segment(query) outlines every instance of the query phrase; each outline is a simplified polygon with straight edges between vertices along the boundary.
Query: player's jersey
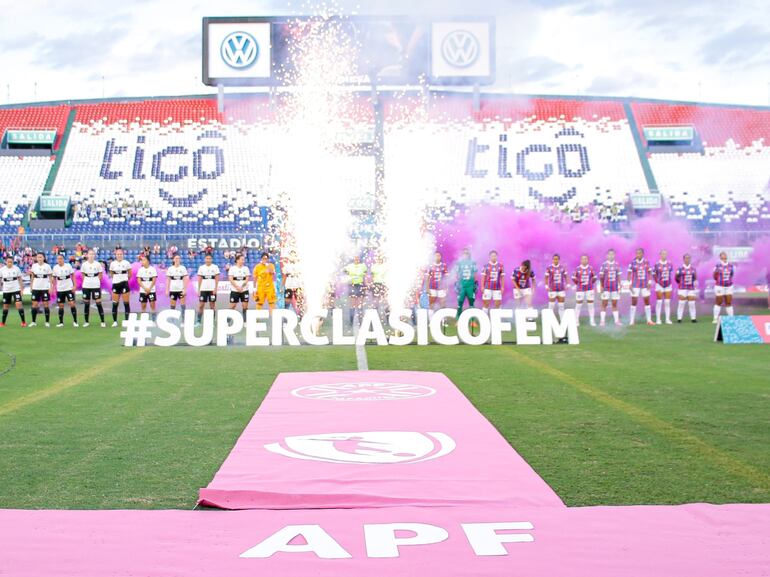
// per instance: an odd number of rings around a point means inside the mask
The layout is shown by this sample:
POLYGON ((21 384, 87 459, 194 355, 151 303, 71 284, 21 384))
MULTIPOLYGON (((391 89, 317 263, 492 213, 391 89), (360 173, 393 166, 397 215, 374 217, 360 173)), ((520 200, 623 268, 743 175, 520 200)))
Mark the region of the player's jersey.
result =
POLYGON ((285 288, 295 290, 301 288, 301 281, 298 263, 290 261, 288 261, 283 265, 282 270, 285 281, 285 288))
POLYGON ((484 267, 483 272, 483 287, 484 289, 496 291, 501 290, 502 282, 502 276, 504 272, 503 264, 498 261, 497 263, 488 262, 484 267))
POLYGON ((0 269, 0 280, 2 280, 2 291, 6 293, 20 292, 21 288, 21 278, 22 274, 20 269, 15 264, 10 267, 4 266, 0 269))
POLYGON ((545 277, 546 285, 549 291, 556 292, 564 291, 568 273, 565 267, 561 264, 555 265, 551 264, 546 268, 545 277))
POLYGON ((653 277, 656 283, 662 287, 667 288, 671 286, 673 281, 673 273, 674 269, 673 265, 669 262, 658 261, 654 266, 653 271, 653 277))
POLYGON ((447 274, 447 267, 445 263, 442 262, 437 264, 435 263, 430 266, 428 273, 428 288, 431 290, 441 290, 443 281, 447 274))
POLYGON ((184 277, 189 275, 185 265, 176 266, 172 265, 167 269, 166 274, 169 284, 169 292, 185 292, 184 277))
POLYGON ((233 286, 232 290, 236 292, 247 292, 248 290, 247 282, 249 277, 249 269, 245 266, 233 266, 229 268, 228 274, 229 278, 236 282, 240 285, 243 284, 243 289, 239 291, 233 286))
POLYGON ((630 278, 632 288, 648 288, 652 274, 652 270, 648 261, 644 257, 641 261, 636 259, 633 260, 629 266, 628 271, 630 278))
POLYGON ((695 267, 691 265, 681 265, 676 272, 676 280, 681 290, 696 290, 696 284, 697 276, 695 267))
POLYGON ((371 267, 372 282, 379 284, 385 284, 386 275, 387 267, 385 263, 374 263, 371 267))
POLYGON ((140 294, 146 294, 150 292, 155 292, 155 287, 153 286, 151 291, 146 290, 143 285, 149 285, 153 279, 157 278, 157 271, 153 266, 145 267, 142 266, 138 269, 136 274, 138 280, 140 284, 140 294))
POLYGON ((600 268, 599 279, 603 292, 618 292, 620 289, 622 271, 620 265, 615 261, 605 261, 600 268))
POLYGON ((473 280, 473 278, 477 271, 477 266, 472 260, 468 259, 469 260, 461 260, 457 262, 456 267, 458 281, 459 280, 463 282, 468 282, 473 280))
POLYGON ((115 284, 127 282, 129 278, 129 272, 131 269, 131 263, 126 259, 120 260, 122 261, 114 260, 109 264, 109 270, 112 274, 112 283, 115 284))
POLYGON ((735 271, 735 267, 730 263, 722 263, 721 261, 716 264, 714 271, 714 277, 717 286, 724 287, 733 286, 733 282, 735 271))
POLYGON ((359 264, 353 263, 349 264, 345 269, 345 271, 348 275, 350 279, 350 283, 354 285, 359 285, 364 283, 365 275, 366 277, 367 268, 366 264, 362 262, 358 263, 359 264))
POLYGON ((273 286, 274 278, 273 274, 275 270, 273 266, 270 263, 266 264, 259 263, 254 267, 253 274, 257 286, 261 288, 268 288, 273 286))
POLYGON ((579 265, 575 270, 572 277, 573 281, 576 286, 576 290, 582 292, 594 290, 596 282, 596 275, 593 268, 590 264, 585 266, 579 265))
POLYGON ((50 290, 51 286, 50 277, 52 273, 52 269, 48 263, 44 263, 41 265, 36 262, 31 267, 31 272, 34 276, 31 286, 32 290, 50 290))
POLYGON ((80 269, 83 276, 83 282, 82 287, 85 289, 97 289, 101 287, 100 283, 99 274, 103 273, 104 269, 101 263, 97 261, 92 262, 84 261, 81 265, 80 269))
POLYGON ((530 270, 529 272, 525 271, 522 271, 520 267, 513 271, 512 276, 516 286, 521 289, 531 288, 535 275, 534 271, 530 270))
POLYGON ((198 277, 202 280, 200 287, 200 292, 215 292, 217 288, 216 283, 216 278, 221 272, 216 264, 208 265, 203 264, 199 266, 197 273, 198 277))
POLYGON ((55 264, 52 270, 53 274, 56 280, 56 288, 58 292, 64 292, 74 290, 74 285, 72 277, 74 271, 70 264, 65 262, 65 264, 61 265, 55 264))

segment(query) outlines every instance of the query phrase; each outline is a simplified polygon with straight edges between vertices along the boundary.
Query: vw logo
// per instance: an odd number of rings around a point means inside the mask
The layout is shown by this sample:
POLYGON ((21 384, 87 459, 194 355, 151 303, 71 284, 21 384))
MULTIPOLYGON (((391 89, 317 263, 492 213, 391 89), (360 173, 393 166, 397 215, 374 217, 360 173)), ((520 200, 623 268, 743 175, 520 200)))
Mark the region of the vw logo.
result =
POLYGON ((259 45, 253 36, 247 32, 239 31, 230 33, 226 36, 221 45, 221 56, 224 62, 229 66, 236 69, 244 69, 250 66, 257 60, 259 53, 259 45))
POLYGON ((446 35, 442 41, 441 50, 444 60, 449 64, 458 68, 466 68, 472 66, 478 59, 480 52, 480 44, 476 36, 470 32, 465 30, 454 30, 446 35))

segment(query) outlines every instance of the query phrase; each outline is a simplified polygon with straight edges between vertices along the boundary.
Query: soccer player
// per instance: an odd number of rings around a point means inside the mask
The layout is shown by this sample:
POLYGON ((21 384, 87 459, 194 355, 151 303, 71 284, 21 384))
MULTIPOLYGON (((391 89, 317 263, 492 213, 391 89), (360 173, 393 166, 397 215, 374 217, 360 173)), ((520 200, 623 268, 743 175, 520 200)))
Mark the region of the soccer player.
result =
POLYGON ((662 324, 661 314, 661 310, 665 304, 665 324, 672 324, 671 317, 671 300, 673 285, 674 267, 667 259, 667 250, 662 250, 659 255, 661 259, 654 265, 653 272, 653 277, 656 284, 656 322, 658 325, 662 324))
POLYGON ((170 299, 170 308, 175 309, 178 301, 181 304, 182 318, 186 310, 186 289, 189 278, 189 274, 185 266, 181 264, 181 255, 175 254, 172 259, 172 265, 167 269, 166 273, 167 279, 166 294, 170 299))
POLYGON ((213 264, 213 257, 211 253, 207 253, 204 258, 204 264, 200 265, 197 272, 198 280, 197 286, 199 297, 198 320, 200 323, 206 303, 208 303, 211 310, 216 309, 218 279, 220 271, 217 265, 213 264))
POLYGON ((301 316, 304 308, 302 289, 302 283, 296 250, 291 250, 288 259, 284 264, 282 268, 282 281, 284 296, 284 304, 285 308, 289 309, 293 307, 298 316, 301 316))
POLYGON ((559 317, 561 318, 565 309, 566 283, 568 274, 566 269, 560 262, 560 255, 554 254, 552 258, 552 263, 546 268, 545 277, 545 283, 548 291, 549 309, 553 310, 558 306, 559 317))
POLYGON ((31 327, 36 326, 36 320, 38 313, 38 309, 42 306, 44 308, 45 322, 46 327, 50 327, 50 307, 49 309, 52 270, 49 264, 45 261, 45 255, 41 252, 36 253, 36 262, 30 267, 32 295, 32 318, 31 327))
POLYGON ((593 268, 589 263, 588 255, 581 255, 580 264, 575 270, 572 278, 576 288, 576 316, 578 324, 583 303, 587 303, 590 325, 595 327, 595 309, 594 305, 595 295, 596 275, 593 268))
POLYGON ((257 308, 260 309, 264 307, 265 302, 267 302, 269 310, 273 310, 277 299, 275 284, 276 272, 275 265, 269 261, 269 255, 266 251, 261 254, 260 262, 254 268, 253 273, 254 281, 256 285, 255 298, 257 308))
POLYGON ((129 282, 131 274, 131 263, 124 258, 124 252, 122 248, 115 249, 115 259, 109 264, 109 273, 112 280, 112 315, 113 321, 112 326, 117 328, 118 324, 117 320, 118 312, 119 300, 123 300, 124 314, 124 318, 127 319, 130 313, 130 297, 129 282))
POLYGON ((367 268, 366 264, 362 262, 359 255, 355 255, 353 262, 349 264, 345 267, 345 271, 349 278, 349 284, 350 308, 349 315, 351 324, 353 324, 357 313, 360 314, 364 292, 364 283, 367 272, 367 268))
POLYGON ((715 302, 713 314, 714 316, 713 323, 717 323, 720 315, 723 302, 724 302, 728 316, 734 316, 734 311, 732 302, 734 287, 734 282, 735 268, 733 264, 729 263, 727 253, 723 251, 719 255, 720 260, 715 266, 713 273, 713 277, 715 281, 715 302))
POLYGON ((64 304, 68 302, 73 321, 73 326, 78 328, 77 309, 75 300, 74 283, 72 277, 74 273, 72 266, 65 261, 63 254, 59 253, 56 258, 57 262, 52 269, 54 286, 57 301, 59 322, 56 326, 60 328, 64 326, 64 304))
POLYGON ((14 263, 13 256, 7 255, 5 266, 0 269, 0 281, 2 281, 3 304, 2 319, 0 322, 0 327, 4 327, 7 319, 10 304, 14 303, 21 319, 21 326, 26 327, 25 315, 22 302, 21 293, 21 279, 22 275, 21 271, 14 263))
POLYGON ((628 268, 628 280, 630 281, 631 295, 630 318, 629 325, 635 324, 635 319, 638 299, 640 296, 644 299, 644 303, 646 320, 648 325, 654 325, 651 315, 650 296, 650 288, 652 270, 649 263, 644 256, 644 251, 641 247, 636 250, 636 257, 630 264, 628 268))
POLYGON ((102 327, 106 327, 103 307, 101 301, 101 280, 104 272, 104 268, 102 264, 95 260, 95 250, 89 249, 87 253, 87 260, 82 263, 80 269, 83 275, 83 279, 82 290, 84 302, 84 315, 85 321, 83 327, 89 327, 90 309, 92 300, 95 302, 102 327))
MULTIPOLYGON (((383 306, 387 309, 387 288, 386 284, 387 266, 382 255, 378 254, 370 268, 371 278, 371 292, 375 307, 379 309, 383 306)), ((386 311, 387 318, 387 310, 386 311)))
POLYGON ((477 273, 477 265, 471 258, 470 250, 467 248, 462 251, 462 258, 455 264, 457 303, 457 313, 456 318, 459 319, 466 298, 471 309, 475 304, 475 296, 478 285, 476 277, 477 273))
POLYGON ((155 319, 157 298, 156 293, 157 271, 151 264, 149 254, 144 254, 141 258, 141 265, 137 271, 137 279, 139 286, 139 299, 142 313, 146 312, 148 302, 150 304, 151 318, 155 319))
POLYGON ((605 326, 607 304, 612 301, 612 312, 616 327, 622 324, 619 318, 618 306, 621 277, 622 272, 620 266, 615 259, 615 251, 610 249, 607 254, 607 258, 600 268, 599 277, 602 303, 600 315, 600 326, 605 326))
POLYGON ((495 308, 500 308, 502 303, 502 296, 504 288, 504 268, 502 263, 498 259, 497 251, 493 250, 489 252, 489 260, 482 270, 482 306, 484 311, 488 313, 490 306, 490 302, 494 303, 495 308))
POLYGON ((448 272, 446 264, 443 261, 441 253, 437 251, 434 254, 434 262, 429 266, 427 277, 427 286, 429 298, 430 316, 436 310, 444 308, 446 296, 446 279, 448 272))
POLYGON ((245 266, 245 258, 243 254, 238 254, 235 261, 235 265, 231 267, 228 272, 228 276, 231 286, 229 301, 231 310, 235 310, 240 302, 242 314, 245 320, 249 299, 248 284, 250 273, 248 267, 245 266))
POLYGON ((684 264, 677 269, 675 277, 678 287, 678 299, 677 322, 681 323, 684 315, 685 303, 687 303, 691 322, 696 323, 696 304, 697 288, 696 286, 697 276, 695 267, 691 265, 691 255, 685 254, 683 258, 684 264))
POLYGON ((517 306, 522 305, 526 308, 531 308, 532 304, 533 289, 535 274, 532 270, 530 260, 524 260, 521 264, 512 274, 513 294, 515 302, 517 306))

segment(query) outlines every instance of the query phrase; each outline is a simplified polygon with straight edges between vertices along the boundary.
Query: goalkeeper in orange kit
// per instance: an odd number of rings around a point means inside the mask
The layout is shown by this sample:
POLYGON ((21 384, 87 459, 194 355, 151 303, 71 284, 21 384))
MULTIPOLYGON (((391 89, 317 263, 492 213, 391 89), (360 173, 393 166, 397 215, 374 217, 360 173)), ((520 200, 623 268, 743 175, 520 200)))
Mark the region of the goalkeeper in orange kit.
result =
POLYGON ((260 261, 254 268, 253 272, 253 276, 256 286, 254 296, 257 308, 262 309, 266 301, 270 310, 274 309, 277 298, 275 283, 276 272, 274 264, 270 262, 268 253, 262 253, 260 261))

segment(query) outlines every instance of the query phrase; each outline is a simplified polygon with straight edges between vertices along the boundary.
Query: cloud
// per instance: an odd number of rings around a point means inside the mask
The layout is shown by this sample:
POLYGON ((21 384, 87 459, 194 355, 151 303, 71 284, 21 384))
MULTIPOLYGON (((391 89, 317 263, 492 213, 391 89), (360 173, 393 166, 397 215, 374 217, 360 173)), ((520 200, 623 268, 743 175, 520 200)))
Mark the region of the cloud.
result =
POLYGON ((515 81, 520 82, 537 82, 546 80, 570 70, 569 66, 565 64, 543 56, 532 56, 515 61, 511 64, 512 76, 515 81))
POLYGON ((40 43, 41 49, 36 52, 32 62, 52 69, 90 67, 101 64, 109 67, 109 59, 112 46, 128 34, 128 27, 109 27, 82 33, 77 33, 48 40, 40 43))
POLYGON ((704 44, 701 51, 701 58, 703 62, 710 65, 721 64, 746 64, 770 54, 770 31, 755 24, 743 24, 721 35, 714 37, 704 44))
POLYGON ((648 88, 656 86, 659 81, 657 77, 643 74, 630 70, 622 70, 615 76, 600 75, 595 77, 592 82, 586 90, 587 93, 594 95, 621 95, 625 96, 634 93, 638 93, 641 88, 648 88))

